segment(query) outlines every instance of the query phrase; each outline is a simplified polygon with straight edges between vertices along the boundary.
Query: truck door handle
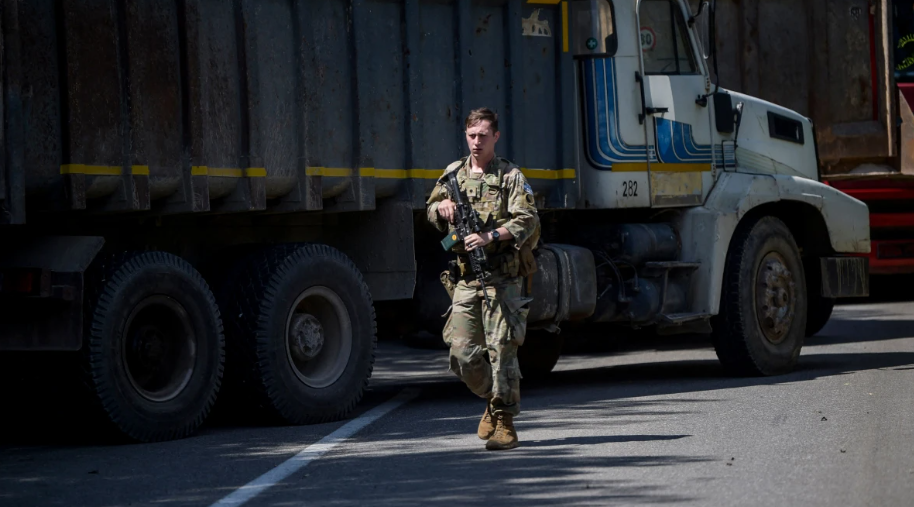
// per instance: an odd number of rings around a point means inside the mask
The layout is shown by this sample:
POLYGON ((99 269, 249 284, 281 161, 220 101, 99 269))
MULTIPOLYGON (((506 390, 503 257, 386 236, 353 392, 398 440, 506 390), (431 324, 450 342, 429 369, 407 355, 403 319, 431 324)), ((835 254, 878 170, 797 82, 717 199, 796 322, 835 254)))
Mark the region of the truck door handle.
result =
POLYGON ((639 71, 635 71, 635 80, 639 85, 641 98, 642 112, 638 115, 639 119, 639 124, 643 124, 647 116, 660 113, 665 113, 669 112, 669 108, 665 107, 647 107, 646 105, 644 85, 644 80, 639 71))
POLYGON ((639 86, 640 90, 642 111, 638 116, 639 120, 639 124, 643 124, 647 114, 646 102, 645 97, 644 82, 642 77, 639 71, 635 71, 635 79, 639 86))

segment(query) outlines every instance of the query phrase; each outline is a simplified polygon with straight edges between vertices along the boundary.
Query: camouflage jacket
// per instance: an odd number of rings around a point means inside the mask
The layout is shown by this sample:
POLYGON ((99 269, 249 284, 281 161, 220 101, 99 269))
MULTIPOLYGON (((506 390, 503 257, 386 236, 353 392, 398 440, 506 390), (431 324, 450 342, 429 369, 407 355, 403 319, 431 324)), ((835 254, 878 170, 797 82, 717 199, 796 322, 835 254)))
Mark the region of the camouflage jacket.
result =
MULTIPOLYGON (((538 238, 539 222, 532 189, 518 166, 503 158, 494 157, 482 175, 472 175, 469 156, 449 165, 435 186, 427 203, 427 219, 442 232, 453 230, 453 225, 449 224, 438 216, 437 209, 440 202, 450 197, 446 185, 446 176, 453 171, 458 171, 457 178, 461 188, 466 195, 472 207, 478 212, 481 219, 487 225, 485 231, 493 230, 498 227, 505 227, 513 236, 512 240, 493 242, 486 246, 486 253, 496 253, 508 250, 512 247, 519 249, 529 240, 536 241, 538 238), (501 173, 501 182, 497 177, 501 173)), ((462 245, 454 246, 455 253, 462 254, 466 251, 462 245)))

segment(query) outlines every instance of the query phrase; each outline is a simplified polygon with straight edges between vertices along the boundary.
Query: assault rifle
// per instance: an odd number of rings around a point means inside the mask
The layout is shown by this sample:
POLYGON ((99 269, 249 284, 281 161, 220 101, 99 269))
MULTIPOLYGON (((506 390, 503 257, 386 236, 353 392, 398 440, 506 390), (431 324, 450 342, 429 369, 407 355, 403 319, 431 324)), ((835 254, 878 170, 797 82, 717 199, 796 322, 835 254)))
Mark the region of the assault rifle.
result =
MULTIPOLYGON (((458 243, 464 243, 466 237, 474 233, 481 234, 484 226, 477 212, 469 204, 466 197, 461 190, 456 175, 458 171, 452 171, 447 176, 446 188, 456 206, 455 217, 455 232, 449 235, 442 241, 442 245, 446 251, 450 251, 453 246, 458 243)), ((484 248, 478 247, 468 253, 471 268, 483 292, 487 308, 491 310, 491 304, 486 290, 485 279, 489 277, 491 269, 484 248)))

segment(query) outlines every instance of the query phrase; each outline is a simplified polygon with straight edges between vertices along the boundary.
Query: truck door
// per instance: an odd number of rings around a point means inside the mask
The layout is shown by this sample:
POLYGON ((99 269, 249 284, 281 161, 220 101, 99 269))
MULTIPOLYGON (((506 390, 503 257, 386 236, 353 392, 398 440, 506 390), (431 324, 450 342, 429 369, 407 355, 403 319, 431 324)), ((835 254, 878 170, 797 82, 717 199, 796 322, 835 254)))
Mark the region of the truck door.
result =
POLYGON ((689 206, 702 204, 713 183, 710 108, 707 101, 696 100, 707 93, 711 85, 698 51, 696 41, 687 24, 688 7, 679 0, 640 0, 638 7, 638 20, 643 78, 643 110, 640 114, 648 128, 648 143, 656 147, 650 165, 651 207, 689 206))
POLYGON ((582 116, 579 148, 583 197, 587 207, 598 208, 650 207, 650 196, 647 165, 652 149, 648 144, 648 135, 645 122, 638 122, 642 104, 639 84, 635 79, 640 70, 640 54, 634 2, 630 0, 574 0, 570 2, 574 57, 576 61, 578 86, 576 88, 582 116))

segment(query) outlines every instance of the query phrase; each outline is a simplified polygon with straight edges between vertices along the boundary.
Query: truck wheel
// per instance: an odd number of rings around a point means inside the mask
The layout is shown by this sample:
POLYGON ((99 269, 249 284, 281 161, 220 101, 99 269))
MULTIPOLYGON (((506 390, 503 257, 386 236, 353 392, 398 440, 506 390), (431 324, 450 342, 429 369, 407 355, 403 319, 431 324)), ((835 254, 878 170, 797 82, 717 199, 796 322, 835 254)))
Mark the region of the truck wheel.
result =
POLYGON ((372 299, 360 272, 344 254, 324 244, 281 245, 270 249, 254 260, 240 279, 229 306, 227 330, 231 344, 230 353, 237 351, 238 357, 230 358, 243 377, 247 396, 277 421, 292 424, 319 423, 338 419, 347 415, 361 399, 372 371, 376 345, 376 320, 372 299))
POLYGON ((553 370, 561 355, 564 340, 561 336, 541 330, 528 330, 523 344, 518 349, 518 360, 523 378, 535 380, 545 378, 553 370))
POLYGON ((200 274, 184 260, 165 252, 146 252, 101 257, 88 272, 86 333, 83 350, 85 382, 93 399, 103 415, 120 432, 131 439, 144 442, 159 441, 187 437, 200 427, 215 402, 222 378, 225 348, 221 318, 212 293, 200 274))
POLYGON ((803 266, 797 246, 788 228, 777 218, 768 216, 739 226, 730 246, 725 267, 721 298, 720 312, 715 321, 713 337, 716 352, 725 369, 735 375, 773 375, 787 373, 793 369, 798 359, 805 335, 807 308, 807 295, 803 266))

